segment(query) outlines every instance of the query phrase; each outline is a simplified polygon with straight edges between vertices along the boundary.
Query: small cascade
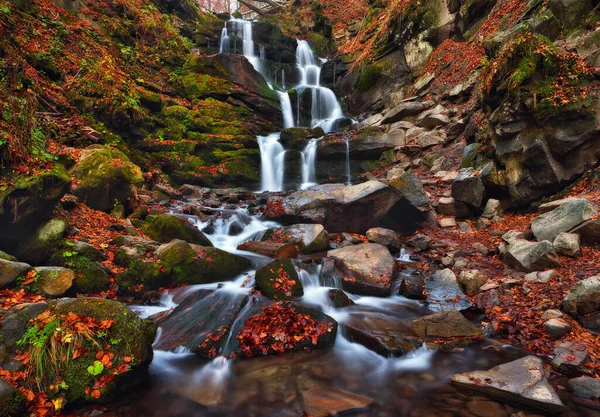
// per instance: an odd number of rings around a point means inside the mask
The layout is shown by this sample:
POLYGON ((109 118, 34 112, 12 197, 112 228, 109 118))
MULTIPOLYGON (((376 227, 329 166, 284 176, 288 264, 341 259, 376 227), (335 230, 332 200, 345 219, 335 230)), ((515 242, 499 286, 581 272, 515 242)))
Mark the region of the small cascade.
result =
POLYGON ((257 138, 259 145, 261 160, 261 190, 266 191, 282 191, 285 171, 285 155, 286 151, 279 141, 280 135, 278 132, 267 136, 258 136, 257 138))
POLYGON ((282 92, 278 91, 281 107, 282 112, 284 121, 284 125, 285 129, 294 127, 294 119, 292 106, 289 94, 288 92, 282 92))
POLYGON ((222 30, 220 42, 219 53, 228 53, 230 48, 230 38, 229 36, 227 27, 227 23, 225 23, 223 28, 222 30))
POLYGON ((315 162, 316 162, 318 139, 311 139, 305 148, 302 152, 302 182, 301 189, 304 189, 316 184, 316 175, 315 162))
POLYGON ((286 89, 285 72, 283 68, 281 71, 281 84, 283 89, 285 90, 286 89))
POLYGON ((352 178, 350 166, 350 143, 349 138, 345 138, 346 150, 346 185, 350 186, 351 184, 352 186, 352 178))

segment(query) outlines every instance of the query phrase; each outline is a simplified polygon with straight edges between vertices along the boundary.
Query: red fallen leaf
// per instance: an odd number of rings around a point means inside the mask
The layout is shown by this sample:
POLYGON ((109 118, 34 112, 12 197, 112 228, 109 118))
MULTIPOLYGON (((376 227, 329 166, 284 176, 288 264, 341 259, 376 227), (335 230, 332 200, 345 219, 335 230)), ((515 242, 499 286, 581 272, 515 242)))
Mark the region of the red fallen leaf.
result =
POLYGON ((123 359, 123 361, 127 363, 131 362, 132 358, 129 356, 125 356, 123 359))
POLYGON ((122 364, 117 368, 117 372, 120 374, 122 374, 128 372, 130 368, 130 365, 126 364, 122 364))
POLYGON ((96 389, 91 392, 91 397, 95 399, 98 399, 102 396, 101 395, 100 391, 96 389))
POLYGON ((101 359, 101 363, 105 366, 110 362, 110 358, 108 354, 104 354, 101 359))
POLYGON ((73 351, 72 360, 76 359, 86 354, 87 354, 87 350, 84 348, 78 347, 74 352, 73 351))
POLYGON ((104 351, 98 351, 95 356, 95 359, 100 361, 103 357, 105 355, 104 351))

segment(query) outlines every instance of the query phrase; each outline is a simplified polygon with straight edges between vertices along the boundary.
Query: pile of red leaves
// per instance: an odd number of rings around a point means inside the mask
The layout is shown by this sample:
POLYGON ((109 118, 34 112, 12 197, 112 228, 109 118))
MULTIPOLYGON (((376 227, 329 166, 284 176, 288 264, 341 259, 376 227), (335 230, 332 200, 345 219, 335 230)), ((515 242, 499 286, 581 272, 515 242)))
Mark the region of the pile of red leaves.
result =
POLYGON ((273 352, 280 353, 295 349, 299 344, 307 341, 316 346, 321 335, 332 331, 331 327, 304 314, 298 313, 289 302, 280 302, 264 309, 262 313, 253 316, 248 319, 237 337, 239 341, 242 355, 247 356, 252 356, 257 353, 265 355, 273 352))

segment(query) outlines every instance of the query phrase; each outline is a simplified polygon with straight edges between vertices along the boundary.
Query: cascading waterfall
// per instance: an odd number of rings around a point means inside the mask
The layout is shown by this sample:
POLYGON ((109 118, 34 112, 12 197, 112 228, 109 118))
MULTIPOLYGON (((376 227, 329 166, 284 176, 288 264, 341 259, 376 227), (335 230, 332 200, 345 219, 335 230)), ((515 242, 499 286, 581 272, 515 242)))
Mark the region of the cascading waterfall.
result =
MULTIPOLYGON (((310 90, 311 98, 310 120, 307 127, 321 127, 325 133, 333 132, 337 120, 344 117, 341 107, 333 91, 320 85, 321 69, 321 61, 317 62, 308 42, 304 40, 297 40, 296 63, 299 74, 299 83, 295 87, 298 94, 297 108, 295 117, 289 93, 286 89, 285 74, 282 68, 281 84, 284 91, 277 91, 279 98, 285 128, 292 128, 301 125, 301 96, 306 90, 310 90)), ((261 155, 261 191, 281 191, 284 187, 283 181, 285 170, 285 150, 279 142, 279 135, 257 136, 261 155)), ((266 73, 266 66, 262 64, 266 54, 264 45, 259 45, 259 56, 257 56, 253 34, 252 21, 232 18, 225 26, 221 36, 220 53, 228 52, 231 36, 228 25, 237 33, 241 33, 243 44, 243 54, 253 66, 267 81, 269 87, 273 89, 266 73)), ((317 147, 315 142, 311 141, 302 153, 302 188, 316 184, 315 165, 317 147)))
POLYGON ((346 150, 346 162, 345 166, 346 176, 346 185, 352 185, 352 179, 350 167, 350 143, 349 138, 345 138, 346 150))

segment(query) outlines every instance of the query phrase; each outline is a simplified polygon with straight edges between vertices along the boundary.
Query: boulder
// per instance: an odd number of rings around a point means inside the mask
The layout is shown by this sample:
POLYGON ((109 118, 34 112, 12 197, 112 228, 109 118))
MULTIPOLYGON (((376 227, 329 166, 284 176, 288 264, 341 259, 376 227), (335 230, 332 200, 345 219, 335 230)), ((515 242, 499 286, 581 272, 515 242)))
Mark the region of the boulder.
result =
POLYGON ((465 310, 473 306, 472 303, 459 288, 456 276, 450 269, 445 269, 437 272, 425 279, 425 291, 426 301, 430 310, 438 312, 444 312, 454 310, 460 311, 465 310))
MULTIPOLYGON (((396 262, 386 247, 379 244, 372 243, 370 244, 351 246, 329 251, 324 261, 320 279, 325 283, 339 283, 345 291, 357 294, 379 296, 390 296, 391 282, 396 271, 396 262)), ((330 285, 336 287, 338 285, 330 285)))
POLYGON ((429 197, 422 184, 416 175, 409 171, 395 177, 390 182, 390 186, 399 191, 405 199, 407 199, 414 207, 426 207, 429 202, 429 197))
POLYGON ((485 188, 482 180, 475 172, 472 168, 464 168, 460 170, 459 174, 452 184, 452 196, 455 201, 464 203, 472 210, 478 211, 482 205, 485 194, 485 188))
POLYGON ((552 241, 562 232, 567 232, 594 216, 597 212, 597 208, 588 201, 584 199, 569 199, 553 210, 536 217, 531 224, 531 229, 538 241, 547 240, 552 241))
POLYGON ((70 174, 77 180, 71 192, 78 197, 90 207, 101 211, 110 212, 116 204, 122 204, 131 212, 135 206, 137 189, 143 184, 142 172, 138 166, 132 163, 126 155, 117 149, 107 146, 93 145, 81 151, 80 161, 70 170, 70 174))
POLYGON ((381 225, 386 227, 386 223, 390 223, 396 231, 414 230, 417 224, 425 219, 424 213, 412 204, 395 189, 387 186, 377 181, 369 181, 351 186, 339 184, 325 184, 294 192, 285 197, 270 197, 267 202, 267 207, 265 213, 266 218, 290 224, 305 223, 314 223, 321 224, 330 232, 348 232, 363 233, 370 228, 381 225))
POLYGON ((25 275, 31 267, 31 266, 25 263, 6 260, 0 258, 0 288, 12 285, 20 275, 21 276, 25 275))
POLYGON ((18 389, 1 379, 0 380, 0 417, 20 417, 26 414, 26 410, 27 410, 25 398, 18 389))
POLYGON ((56 218, 49 221, 36 230, 34 234, 20 243, 17 249, 16 254, 17 258, 23 261, 35 264, 38 264, 48 259, 55 249, 57 244, 66 235, 67 223, 62 219, 56 218))
POLYGON ((66 292, 70 290, 73 284, 75 277, 75 273, 70 269, 59 267, 37 267, 33 269, 36 273, 35 283, 34 285, 39 291, 39 292, 45 296, 54 298, 63 296, 66 292))
POLYGON ((406 102, 402 102, 386 112, 383 117, 381 124, 389 124, 397 122, 409 116, 413 116, 418 114, 426 110, 430 107, 427 103, 416 101, 410 101, 406 102))
POLYGON ((424 299, 424 289, 425 275, 419 271, 411 270, 405 271, 400 271, 400 286, 399 293, 404 296, 408 298, 415 299, 424 299))
POLYGON ((534 356, 528 356, 518 360, 497 366, 487 371, 475 371, 454 375, 451 379, 452 383, 461 387, 479 392, 494 399, 513 402, 553 413, 561 412, 565 407, 551 385, 547 381, 542 360, 534 356))
POLYGON ((486 204, 482 216, 489 219, 500 218, 504 215, 502 205, 500 201, 495 199, 489 199, 486 204))
POLYGON ((595 220, 590 220, 585 222, 571 230, 571 232, 580 235, 580 239, 582 243, 587 244, 591 244, 600 243, 600 219, 595 220))
POLYGON ((600 378, 594 378, 583 376, 584 377, 573 378, 568 381, 568 388, 576 395, 583 398, 600 399, 600 378))
POLYGON ((283 243, 297 245, 300 253, 307 254, 325 251, 329 248, 329 235, 323 226, 319 224, 297 224, 289 226, 275 229, 270 229, 265 232, 261 240, 262 242, 283 243))
POLYGON ((555 239, 553 244, 555 251, 559 254, 567 256, 573 257, 577 256, 580 252, 580 236, 575 233, 569 233, 561 232, 555 239))
POLYGON ((585 372, 584 364, 590 360, 586 345, 582 343, 565 342, 556 347, 553 353, 555 355, 551 363, 552 366, 555 371, 570 375, 579 375, 585 372))
POLYGON ((446 217, 439 220, 439 226, 442 228, 452 228, 457 226, 457 223, 455 218, 453 217, 446 217))
POLYGON ((100 262, 104 256, 94 248, 89 245, 85 246, 74 244, 71 246, 67 245, 65 249, 54 253, 50 259, 49 264, 51 265, 65 267, 71 269, 75 272, 76 278, 73 283, 73 288, 76 293, 87 294, 96 294, 108 290, 111 285, 111 280, 104 267, 100 262), (82 249, 83 253, 78 252, 78 248, 82 249))
POLYGON ((372 228, 367 231, 366 234, 367 239, 371 242, 380 244, 392 249, 400 249, 401 245, 399 235, 394 230, 388 229, 377 227, 379 228, 372 228))
POLYGON ((578 316, 585 315, 596 312, 600 310, 600 276, 594 276, 581 281, 571 288, 570 292, 563 300, 563 307, 564 311, 573 316, 578 316))
POLYGON ((501 254, 504 260, 512 267, 524 272, 528 272, 539 271, 560 266, 560 262, 551 242, 544 240, 540 242, 531 242, 523 239, 515 238, 510 241, 501 254))
POLYGON ((438 204, 437 210, 440 214, 453 217, 460 218, 464 218, 469 217, 471 213, 468 207, 465 203, 461 202, 457 202, 454 198, 450 197, 443 197, 439 199, 438 204))
POLYGON ((410 238, 407 242, 408 245, 417 249, 421 251, 424 251, 428 249, 431 240, 428 236, 420 234, 416 234, 416 235, 410 238))
POLYGON ((265 296, 274 300, 289 300, 304 296, 303 286, 299 278, 298 273, 294 264, 290 259, 282 258, 284 259, 278 259, 262 267, 256 271, 256 283, 265 296))
POLYGON ((142 229, 148 236, 157 241, 165 243, 172 241, 174 239, 180 239, 193 244, 198 244, 204 246, 213 246, 208 238, 184 216, 169 214, 159 214, 157 215, 147 216, 142 229))
POLYGON ((484 331, 479 327, 474 325, 470 322, 459 312, 455 310, 441 312, 419 318, 411 322, 411 327, 414 333, 426 342, 433 342, 434 345, 442 346, 446 348, 459 346, 469 344, 480 340, 485 337, 484 331))
POLYGON ((572 331, 572 327, 569 323, 564 320, 560 318, 552 318, 544 323, 544 325, 546 332, 551 338, 555 339, 559 339, 572 331))
POLYGON ((474 295, 479 292, 479 289, 487 282, 488 278, 482 273, 478 270, 466 270, 461 272, 458 279, 461 286, 464 290, 467 295, 474 295))
POLYGON ((548 270, 541 272, 531 272, 525 276, 525 281, 529 282, 546 283, 550 282, 550 281, 558 276, 558 273, 554 270, 548 270))

